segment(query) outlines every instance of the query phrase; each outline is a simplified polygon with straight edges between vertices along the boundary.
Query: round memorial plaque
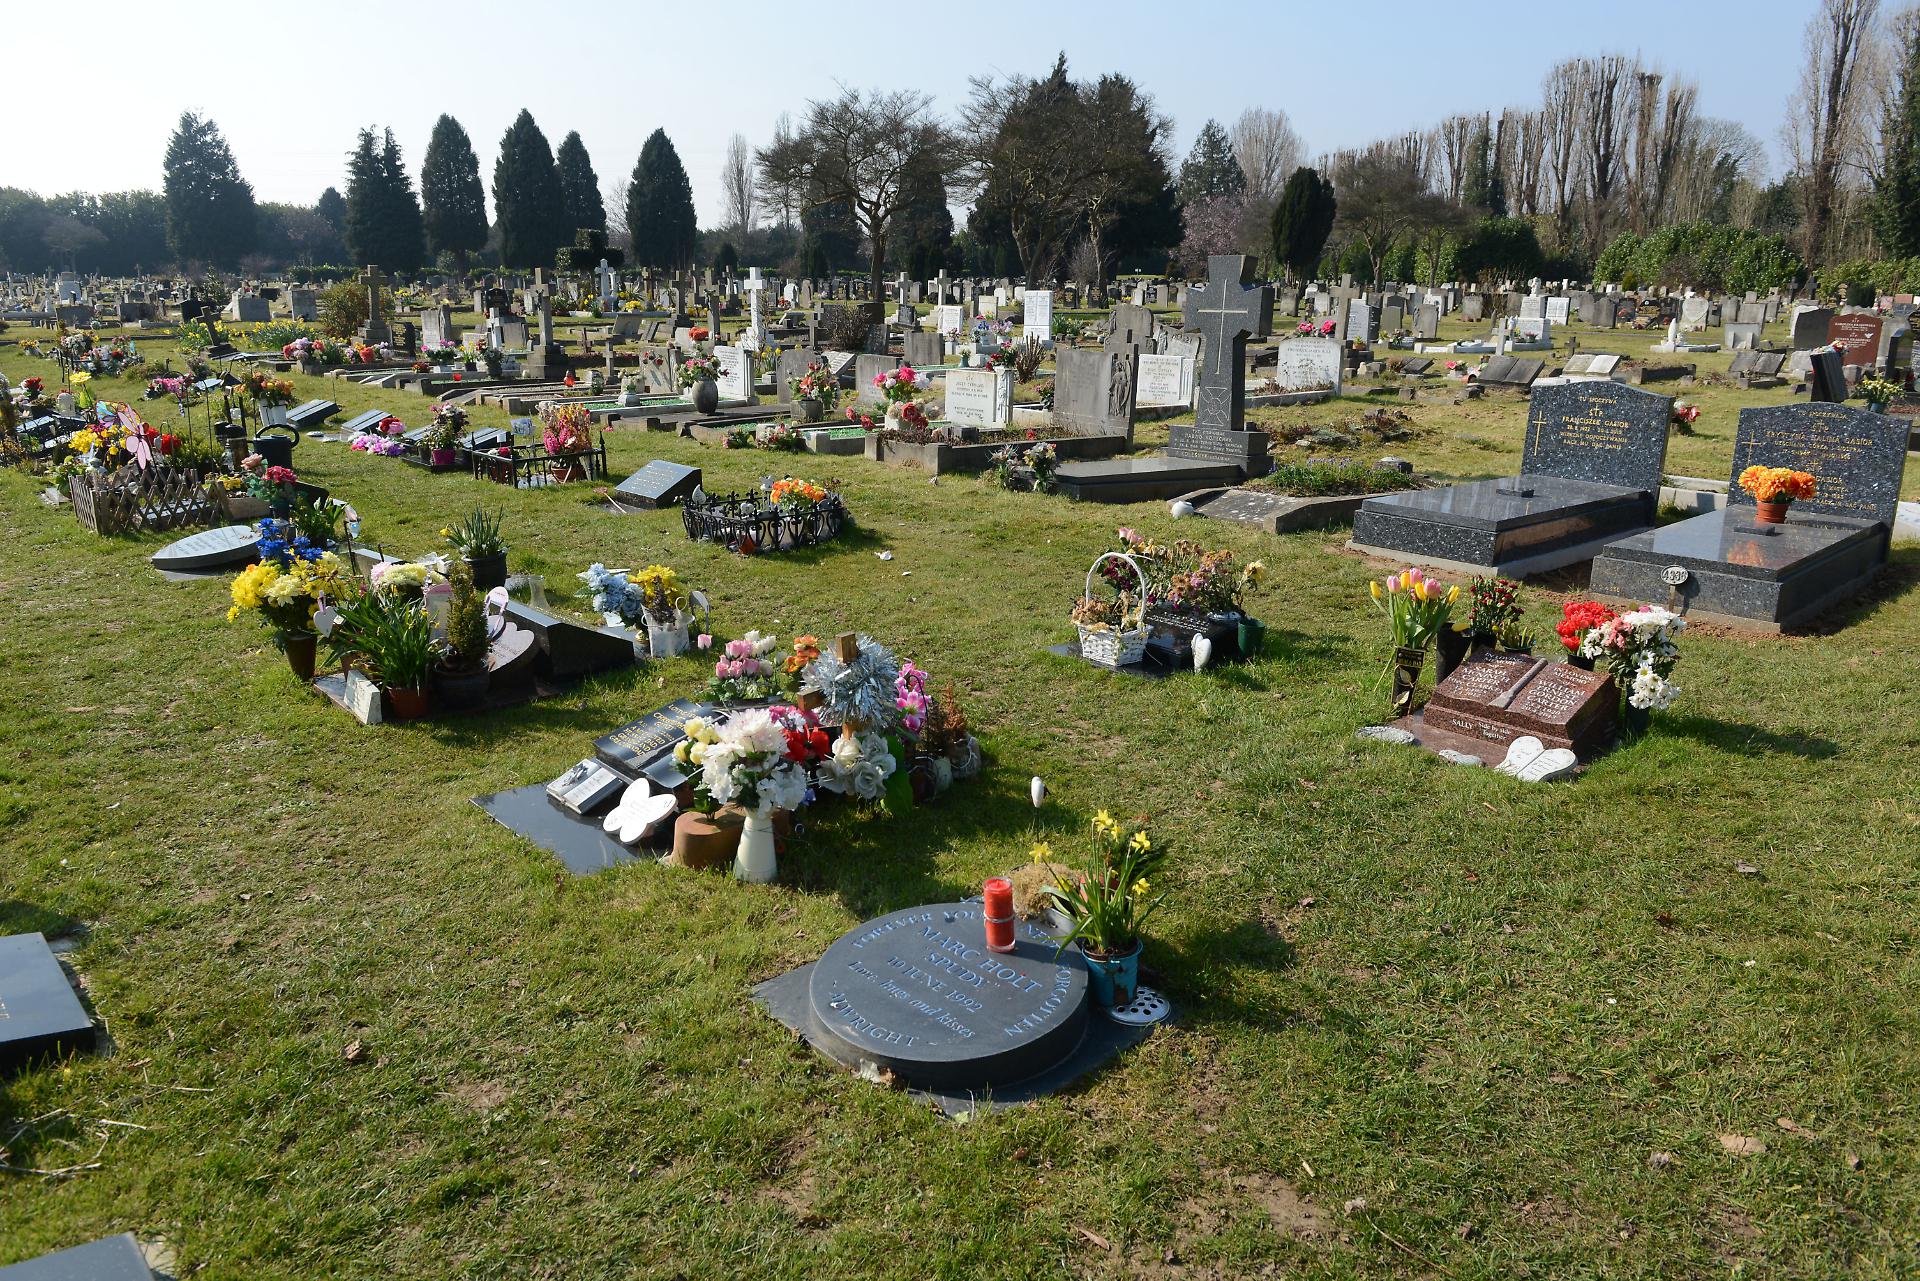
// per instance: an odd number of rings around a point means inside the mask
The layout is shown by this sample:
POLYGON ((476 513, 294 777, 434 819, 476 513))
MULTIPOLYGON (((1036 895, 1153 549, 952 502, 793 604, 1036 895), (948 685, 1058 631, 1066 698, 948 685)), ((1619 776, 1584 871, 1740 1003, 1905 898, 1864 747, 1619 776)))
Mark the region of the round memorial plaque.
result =
POLYGON ((1062 1063, 1079 1046, 1088 1020, 1087 970, 1076 950, 1059 951, 1057 941, 1031 922, 1017 925, 1015 951, 1000 954, 986 949, 982 904, 951 903, 910 908, 868 921, 837 940, 815 964, 809 982, 809 1017, 820 1045, 833 1057, 847 1063, 872 1062, 889 1069, 906 1084, 935 1089, 975 1089, 1014 1083, 1062 1063))
POLYGON ((224 566, 246 564, 257 558, 258 532, 253 526, 233 525, 206 530, 178 540, 156 551, 150 558, 154 567, 162 571, 188 573, 214 570, 224 566))

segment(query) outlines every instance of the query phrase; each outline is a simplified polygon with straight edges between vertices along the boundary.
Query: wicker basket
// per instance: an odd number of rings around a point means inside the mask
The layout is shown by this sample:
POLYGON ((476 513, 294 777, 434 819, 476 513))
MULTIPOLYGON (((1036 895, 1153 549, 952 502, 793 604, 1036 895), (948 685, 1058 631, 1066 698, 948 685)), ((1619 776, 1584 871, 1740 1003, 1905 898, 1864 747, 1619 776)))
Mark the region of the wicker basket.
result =
POLYGON ((1141 616, 1148 587, 1145 573, 1132 557, 1124 553, 1108 552, 1096 558, 1087 573, 1083 599, 1092 598, 1094 575, 1106 559, 1124 560, 1140 582, 1140 602, 1130 619, 1123 617, 1119 628, 1103 628, 1077 623, 1081 656, 1089 661, 1106 668, 1117 668, 1138 663, 1144 654, 1149 632, 1141 616))

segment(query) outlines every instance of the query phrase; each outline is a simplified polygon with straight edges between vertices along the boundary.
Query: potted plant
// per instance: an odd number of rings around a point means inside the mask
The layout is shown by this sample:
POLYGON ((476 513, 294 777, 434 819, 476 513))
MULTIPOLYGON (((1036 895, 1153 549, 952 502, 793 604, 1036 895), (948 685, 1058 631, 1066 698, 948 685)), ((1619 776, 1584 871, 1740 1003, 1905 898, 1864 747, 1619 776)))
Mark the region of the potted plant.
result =
POLYGON ((1604 661, 1623 698, 1622 718, 1629 737, 1638 738, 1650 727, 1652 711, 1667 709, 1676 699, 1681 689, 1669 679, 1680 655, 1676 639, 1687 625, 1685 620, 1663 607, 1643 606, 1635 610, 1597 622, 1583 630, 1579 653, 1594 661, 1604 661))
POLYGON ((456 448, 460 434, 468 424, 469 418, 466 410, 461 406, 438 402, 431 410, 431 421, 423 439, 430 465, 437 467, 450 467, 456 462, 456 448))
POLYGON ((920 425, 924 425, 924 410, 917 405, 916 393, 926 385, 926 380, 908 365, 902 364, 895 369, 874 375, 873 384, 887 404, 885 417, 888 430, 899 430, 906 422, 906 408, 912 405, 923 417, 920 425))
POLYGON ((626 571, 614 571, 597 562, 577 575, 590 591, 592 606, 601 613, 608 624, 645 629, 645 640, 637 634, 633 642, 637 659, 673 656, 685 652, 690 643, 688 634, 691 617, 686 610, 690 597, 673 570, 657 563, 632 576, 626 571))
POLYGON ((677 372, 678 381, 688 394, 688 398, 700 414, 713 414, 717 410, 719 401, 718 380, 720 369, 718 357, 708 354, 696 354, 683 361, 677 372))
POLYGON ((283 518, 288 514, 297 491, 298 477, 292 469, 283 465, 271 464, 258 453, 249 455, 241 461, 241 471, 248 495, 264 505, 268 513, 277 518, 283 518))
POLYGON ((1410 715, 1426 650, 1446 626, 1460 591, 1457 585, 1449 587, 1414 567, 1380 581, 1369 582, 1369 592, 1375 606, 1387 617, 1395 650, 1387 669, 1392 678, 1391 708, 1395 716, 1410 715))
POLYGON ((777 645, 776 638, 753 630, 743 637, 724 643, 721 656, 716 662, 704 696, 715 703, 754 703, 766 700, 780 692, 784 684, 770 656, 777 645))
POLYGON ((444 623, 445 652, 434 669, 433 690, 439 702, 450 709, 463 710, 477 706, 484 700, 490 680, 488 658, 490 647, 482 594, 466 562, 455 562, 450 574, 452 597, 444 623))
POLYGON ((1082 596, 1071 609, 1071 618, 1077 627, 1081 657, 1106 668, 1118 668, 1138 663, 1143 656, 1148 635, 1143 616, 1148 581, 1139 565, 1124 553, 1108 552, 1097 558, 1089 570, 1082 596), (1112 599, 1094 595, 1093 580, 1097 572, 1114 581, 1102 572, 1102 563, 1110 560, 1122 561, 1132 568, 1135 578, 1134 590, 1130 591, 1116 583, 1116 594, 1112 599))
POLYGON ((788 379, 788 389, 795 408, 794 417, 797 422, 810 424, 823 421, 825 414, 837 404, 840 389, 837 380, 822 361, 812 361, 803 374, 788 379))
POLYGON ((364 591, 337 606, 337 616, 328 638, 330 653, 339 663, 356 662, 384 690, 396 720, 413 720, 425 715, 428 704, 428 682, 445 649, 435 634, 435 623, 424 602, 410 591, 393 587, 386 576, 374 582, 371 590, 364 591))
POLYGON ((1781 524, 1785 522, 1791 503, 1796 500, 1813 498, 1817 492, 1817 480, 1812 474, 1790 468, 1753 465, 1743 470, 1737 481, 1756 502, 1756 522, 1763 524, 1781 524))
MULTIPOLYGON (((1137 994, 1139 961, 1143 948, 1142 927, 1166 896, 1152 893, 1168 852, 1152 839, 1141 818, 1122 825, 1103 810, 1091 822, 1093 857, 1085 868, 1065 878, 1066 884, 1046 887, 1046 895, 1072 926, 1061 947, 1076 944, 1088 968, 1090 990, 1096 1002, 1109 1009, 1129 1004, 1137 994)), ((1050 862, 1051 850, 1043 842, 1031 852, 1035 862, 1050 862)))
POLYGON ((543 426, 543 444, 551 460, 550 473, 555 482, 564 483, 584 479, 587 474, 586 467, 579 457, 590 445, 589 427, 590 413, 584 404, 547 404, 541 411, 543 426))
POLYGON ((477 507, 458 524, 442 531, 442 535, 466 563, 475 590, 483 594, 491 589, 504 586, 507 578, 507 548, 502 537, 503 512, 487 513, 483 507, 477 507))
POLYGON ((717 725, 707 718, 696 717, 685 722, 683 739, 674 747, 674 759, 680 770, 692 780, 682 789, 683 811, 675 818, 672 848, 667 863, 696 870, 704 870, 730 863, 739 848, 741 823, 723 821, 718 804, 705 789, 702 767, 706 751, 720 741, 717 725))
POLYGON ((1436 680, 1444 680, 1466 655, 1484 653, 1497 645, 1504 630, 1519 620, 1522 610, 1519 600, 1520 583, 1503 577, 1486 578, 1475 576, 1467 588, 1471 606, 1465 619, 1452 621, 1436 638, 1436 680))
POLYGON ((294 388, 291 380, 275 378, 265 371, 254 371, 245 376, 241 385, 243 393, 252 399, 263 427, 284 427, 288 425, 287 409, 294 403, 294 388))
POLYGON ((1589 671, 1594 670, 1596 658, 1585 651, 1585 639, 1593 630, 1618 617, 1614 610, 1596 601, 1574 599, 1564 602, 1562 609, 1562 618, 1555 629, 1562 644, 1569 652, 1567 660, 1569 664, 1589 671))
POLYGON ((1885 413, 1888 406, 1904 393, 1905 388, 1898 382, 1888 379, 1873 377, 1862 377, 1855 386, 1854 394, 1865 401, 1870 412, 1885 413))
POLYGON ((313 619, 323 599, 338 597, 347 586, 342 564, 332 552, 297 549, 282 544, 276 553, 241 571, 231 583, 228 621, 235 621, 249 611, 274 630, 274 644, 284 653, 291 669, 301 681, 311 681, 315 668, 317 634, 313 619))

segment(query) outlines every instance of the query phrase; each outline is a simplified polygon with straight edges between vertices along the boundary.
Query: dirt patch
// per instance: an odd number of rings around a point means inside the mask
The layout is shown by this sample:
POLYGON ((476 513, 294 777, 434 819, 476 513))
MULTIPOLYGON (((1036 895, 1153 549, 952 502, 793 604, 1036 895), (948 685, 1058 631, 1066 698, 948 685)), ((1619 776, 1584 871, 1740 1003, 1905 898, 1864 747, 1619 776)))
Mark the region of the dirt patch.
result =
POLYGON ((825 1221, 816 1211, 819 1195, 819 1182, 813 1168, 812 1156, 816 1143, 811 1134, 798 1134, 787 1146, 775 1178, 760 1189, 761 1194, 778 1205, 806 1228, 817 1229, 826 1226, 825 1221))
POLYGON ((1534 1227, 1559 1231, 1572 1231, 1582 1224, 1582 1216, 1570 1203, 1550 1195, 1516 1205, 1513 1210, 1516 1217, 1534 1227))
POLYGON ((483 1082, 464 1082, 456 1085, 447 1091, 449 1095, 468 1107, 483 1113, 490 1112, 504 1105, 511 1097, 511 1090, 498 1082, 487 1081, 483 1082))
POLYGON ((1235 1223, 1261 1224, 1276 1233, 1296 1241, 1326 1246, 1337 1245, 1340 1236, 1331 1214, 1286 1179, 1266 1172, 1226 1172, 1203 1193, 1183 1199, 1176 1211, 1181 1224, 1170 1247, 1143 1242, 1130 1251, 1128 1275, 1143 1278, 1180 1278, 1211 1281, 1237 1280, 1242 1274, 1235 1265, 1196 1258, 1201 1244, 1235 1223))

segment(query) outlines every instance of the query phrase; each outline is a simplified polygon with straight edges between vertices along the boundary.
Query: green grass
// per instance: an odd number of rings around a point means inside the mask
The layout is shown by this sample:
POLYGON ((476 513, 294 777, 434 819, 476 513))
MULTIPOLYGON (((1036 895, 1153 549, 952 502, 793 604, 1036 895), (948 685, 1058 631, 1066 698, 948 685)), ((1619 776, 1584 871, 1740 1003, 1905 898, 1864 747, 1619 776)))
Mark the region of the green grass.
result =
MULTIPOLYGON (((66 934, 113 1050, 0 1083, 0 1164, 33 1169, 99 1163, 64 1179, 0 1172, 0 1264, 124 1229, 167 1239, 194 1278, 419 1277, 1831 1277, 1898 1278, 1920 1269, 1920 1015, 1916 1011, 1920 549, 1902 544, 1876 593, 1811 636, 1751 639, 1699 629, 1685 640, 1682 701, 1646 743, 1598 761, 1577 784, 1533 788, 1351 737, 1383 712, 1382 634, 1342 530, 1272 538, 1233 523, 1174 524, 1160 505, 1101 509, 843 458, 803 460, 815 480, 838 475, 861 528, 806 555, 740 560, 684 540, 676 512, 615 516, 571 492, 520 493, 303 442, 296 466, 355 505, 382 546, 415 555, 475 505, 504 506, 512 563, 565 590, 588 561, 668 563, 712 595, 723 632, 871 630, 959 689, 992 757, 979 783, 906 817, 818 813, 769 888, 642 865, 579 880, 481 815, 469 797, 556 775, 601 732, 703 682, 690 658, 595 680, 568 697, 486 717, 365 730, 297 686, 262 631, 224 622, 224 582, 164 583, 143 562, 162 540, 90 536, 20 473, 0 474, 1 929, 66 934), (1148 812, 1175 849, 1173 901, 1155 920, 1145 962, 1182 1017, 1069 1093, 964 1126, 826 1067, 748 1001, 749 986, 807 960, 868 915, 965 894, 1045 835, 1063 849, 1093 808, 1148 812), (1272 570, 1252 606, 1274 629, 1262 661, 1165 682, 1140 682, 1048 656, 1088 562, 1121 523, 1230 546, 1272 570), (1720 1134, 1760 1137, 1764 1155, 1730 1156, 1720 1134), (1039 813, 1025 799, 1030 774, 1052 789, 1039 813)), ((1492 476, 1518 460, 1524 404, 1413 405, 1422 436, 1393 447, 1426 473, 1492 476)), ((655 456, 701 465, 710 489, 753 483, 769 459, 628 429, 608 435, 618 476, 655 456)), ((1675 438, 1669 470, 1724 476, 1737 406, 1786 396, 1704 388, 1700 434, 1675 438)), ((425 422, 426 401, 297 377, 300 391, 425 422)), ((1366 403, 1353 399, 1281 414, 1349 421, 1366 403)), ((1529 624, 1545 631, 1560 597, 1528 587, 1529 624)), ((53 368, 0 347, 9 377, 53 368)))

